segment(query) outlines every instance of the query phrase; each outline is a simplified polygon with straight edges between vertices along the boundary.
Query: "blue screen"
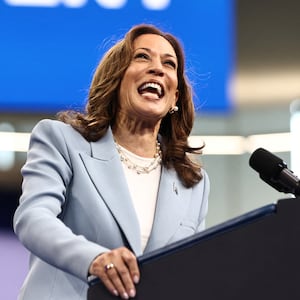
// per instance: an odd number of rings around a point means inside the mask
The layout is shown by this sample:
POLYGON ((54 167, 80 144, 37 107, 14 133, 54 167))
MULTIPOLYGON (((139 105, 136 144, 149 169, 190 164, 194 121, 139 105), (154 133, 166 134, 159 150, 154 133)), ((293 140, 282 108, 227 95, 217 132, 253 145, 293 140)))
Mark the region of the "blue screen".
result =
POLYGON ((198 112, 228 112, 233 106, 228 90, 234 67, 234 13, 233 0, 208 0, 194 1, 172 0, 134 0, 130 1, 118 0, 0 0, 0 45, 1 49, 0 62, 0 111, 11 112, 54 112, 64 109, 79 109, 84 106, 93 72, 103 54, 135 24, 144 23, 151 23, 177 36, 183 45, 186 56, 186 71, 195 92, 194 103, 198 112))

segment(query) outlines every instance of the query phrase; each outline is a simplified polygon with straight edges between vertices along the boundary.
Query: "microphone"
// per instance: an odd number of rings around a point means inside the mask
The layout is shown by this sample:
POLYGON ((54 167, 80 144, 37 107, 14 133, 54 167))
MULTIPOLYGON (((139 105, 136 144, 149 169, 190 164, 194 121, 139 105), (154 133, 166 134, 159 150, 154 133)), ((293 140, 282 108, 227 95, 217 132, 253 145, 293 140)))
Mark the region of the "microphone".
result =
POLYGON ((249 160, 249 164, 254 170, 258 172, 261 179, 267 183, 280 192, 289 193, 293 194, 296 196, 300 196, 300 180, 292 171, 287 168, 287 164, 280 158, 276 156, 263 148, 259 148, 254 151, 249 160))

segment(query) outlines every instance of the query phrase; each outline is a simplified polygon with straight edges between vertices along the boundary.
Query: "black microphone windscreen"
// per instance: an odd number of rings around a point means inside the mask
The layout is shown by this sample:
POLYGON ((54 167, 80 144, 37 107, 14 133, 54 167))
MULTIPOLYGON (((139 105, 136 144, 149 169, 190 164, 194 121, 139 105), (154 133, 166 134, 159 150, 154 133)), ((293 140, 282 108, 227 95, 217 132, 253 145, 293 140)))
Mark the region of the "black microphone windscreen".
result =
POLYGON ((279 175, 285 164, 282 159, 281 159, 268 151, 262 148, 258 148, 258 149, 254 151, 249 160, 249 165, 255 170, 262 176, 265 178, 273 178, 279 175))

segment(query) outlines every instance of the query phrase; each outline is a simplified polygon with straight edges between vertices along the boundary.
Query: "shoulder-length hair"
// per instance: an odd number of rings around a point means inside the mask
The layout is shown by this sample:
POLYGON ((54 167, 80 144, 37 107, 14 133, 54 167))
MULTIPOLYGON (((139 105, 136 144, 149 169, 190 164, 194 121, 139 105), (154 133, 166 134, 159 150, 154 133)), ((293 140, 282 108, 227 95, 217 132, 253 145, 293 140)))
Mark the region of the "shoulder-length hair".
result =
POLYGON ((172 114, 168 114, 162 119, 159 132, 162 138, 162 162, 165 167, 170 168, 174 168, 183 184, 187 187, 192 187, 202 179, 200 164, 190 159, 189 154, 201 153, 202 147, 197 148, 193 148, 188 145, 188 138, 193 126, 195 114, 194 105, 192 99, 192 90, 185 73, 185 62, 184 53, 181 44, 172 34, 164 32, 152 25, 142 24, 133 27, 125 36, 125 37, 108 50, 101 60, 96 69, 91 83, 85 112, 67 111, 58 113, 58 119, 73 126, 78 131, 89 141, 96 141, 102 137, 106 132, 109 126, 113 127, 116 115, 118 102, 118 93, 121 81, 127 68, 131 62, 133 53, 133 43, 136 38, 144 34, 154 34, 162 36, 171 44, 175 51, 178 63, 178 67, 177 71, 179 96, 177 101, 178 111, 172 114))

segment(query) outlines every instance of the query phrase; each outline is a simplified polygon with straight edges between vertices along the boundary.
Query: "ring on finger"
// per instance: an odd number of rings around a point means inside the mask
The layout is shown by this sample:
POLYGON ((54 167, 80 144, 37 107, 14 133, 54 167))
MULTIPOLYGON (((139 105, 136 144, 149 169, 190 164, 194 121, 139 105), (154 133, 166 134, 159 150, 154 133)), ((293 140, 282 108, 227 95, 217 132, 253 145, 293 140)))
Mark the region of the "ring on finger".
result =
POLYGON ((110 264, 105 265, 105 267, 104 267, 106 272, 111 269, 115 267, 113 263, 108 263, 110 264))

